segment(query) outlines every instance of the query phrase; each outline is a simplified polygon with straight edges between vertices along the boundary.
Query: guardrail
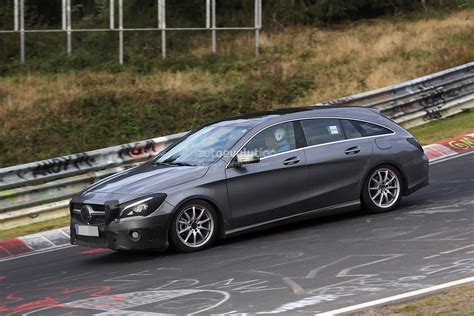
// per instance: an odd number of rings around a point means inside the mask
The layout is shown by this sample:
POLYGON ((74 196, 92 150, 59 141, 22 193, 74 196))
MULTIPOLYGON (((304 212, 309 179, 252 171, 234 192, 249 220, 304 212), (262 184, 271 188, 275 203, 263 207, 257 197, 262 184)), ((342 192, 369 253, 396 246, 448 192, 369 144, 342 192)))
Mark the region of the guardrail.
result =
MULTIPOLYGON (((158 153, 172 142, 182 137, 184 133, 172 135, 71 155, 0 169, 0 228, 4 229, 37 221, 41 221, 66 215, 69 198, 95 181, 140 162, 158 153)), ((350 105, 379 108, 382 114, 409 128, 461 112, 474 106, 474 61, 467 64, 413 80, 372 91, 314 105, 350 105)))

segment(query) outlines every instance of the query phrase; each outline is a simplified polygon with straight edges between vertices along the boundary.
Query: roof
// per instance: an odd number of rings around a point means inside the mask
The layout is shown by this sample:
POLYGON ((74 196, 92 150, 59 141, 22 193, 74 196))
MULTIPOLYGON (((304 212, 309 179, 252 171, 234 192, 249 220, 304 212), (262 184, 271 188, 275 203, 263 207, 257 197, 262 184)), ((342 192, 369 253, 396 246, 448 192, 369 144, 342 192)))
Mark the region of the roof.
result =
POLYGON ((368 108, 353 106, 339 106, 316 106, 298 107, 278 109, 260 112, 251 113, 227 118, 215 121, 206 125, 227 126, 248 126, 252 127, 267 122, 275 121, 283 116, 288 116, 289 119, 300 117, 311 116, 318 114, 335 115, 340 115, 344 113, 351 112, 351 113, 358 112, 369 113, 368 108))

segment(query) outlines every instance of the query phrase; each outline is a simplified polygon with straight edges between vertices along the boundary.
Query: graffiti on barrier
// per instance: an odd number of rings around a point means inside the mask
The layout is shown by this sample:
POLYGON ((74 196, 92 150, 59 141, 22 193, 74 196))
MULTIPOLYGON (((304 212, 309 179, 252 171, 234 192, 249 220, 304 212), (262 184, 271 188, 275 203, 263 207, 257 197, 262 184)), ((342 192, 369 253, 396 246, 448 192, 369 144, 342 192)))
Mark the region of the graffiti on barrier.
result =
POLYGON ((321 103, 321 105, 326 106, 336 105, 340 105, 345 104, 345 105, 349 104, 354 101, 354 98, 351 96, 347 96, 349 97, 345 97, 333 100, 328 101, 321 103))
POLYGON ((144 158, 152 156, 158 153, 165 148, 165 143, 162 142, 158 143, 153 140, 148 140, 144 145, 141 143, 122 145, 121 149, 117 152, 120 159, 124 160, 128 157, 135 159, 144 158))
POLYGON ((442 117, 441 111, 443 106, 446 102, 444 95, 444 90, 442 86, 426 94, 422 94, 422 98, 420 101, 420 103, 425 110, 426 114, 424 118, 427 121, 434 120, 438 119, 442 117))
POLYGON ((37 178, 43 176, 60 173, 64 171, 67 171, 73 168, 77 170, 81 170, 83 166, 91 167, 95 160, 86 153, 81 153, 73 156, 68 156, 56 158, 39 162, 36 166, 32 171, 33 178, 37 178))

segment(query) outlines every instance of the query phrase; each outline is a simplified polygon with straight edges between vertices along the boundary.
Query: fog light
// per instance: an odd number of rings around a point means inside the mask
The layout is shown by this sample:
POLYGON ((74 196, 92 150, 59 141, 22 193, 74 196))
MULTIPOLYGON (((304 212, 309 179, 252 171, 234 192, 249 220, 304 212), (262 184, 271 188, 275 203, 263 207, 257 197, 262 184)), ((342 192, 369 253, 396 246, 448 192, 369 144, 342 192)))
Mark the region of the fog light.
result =
POLYGON ((129 236, 130 240, 134 242, 136 242, 140 239, 141 235, 140 232, 136 231, 130 231, 129 236))

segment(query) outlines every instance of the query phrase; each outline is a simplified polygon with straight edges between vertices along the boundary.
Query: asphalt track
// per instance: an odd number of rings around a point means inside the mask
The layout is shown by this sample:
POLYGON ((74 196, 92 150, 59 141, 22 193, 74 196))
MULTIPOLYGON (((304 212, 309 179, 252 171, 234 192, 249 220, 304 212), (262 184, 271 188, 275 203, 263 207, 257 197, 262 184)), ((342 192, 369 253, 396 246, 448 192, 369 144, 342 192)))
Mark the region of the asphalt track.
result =
POLYGON ((474 154, 469 154, 431 165, 429 186, 404 199, 399 210, 382 215, 364 215, 356 208, 346 213, 322 217, 302 223, 284 226, 222 241, 209 250, 193 254, 163 253, 122 253, 78 247, 73 247, 0 262, 0 314, 57 315, 139 315, 154 313, 183 314, 200 313, 251 313, 313 314, 382 298, 468 277, 474 276, 474 154))

